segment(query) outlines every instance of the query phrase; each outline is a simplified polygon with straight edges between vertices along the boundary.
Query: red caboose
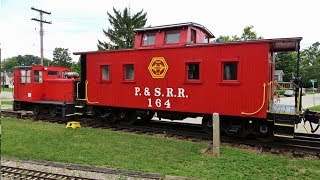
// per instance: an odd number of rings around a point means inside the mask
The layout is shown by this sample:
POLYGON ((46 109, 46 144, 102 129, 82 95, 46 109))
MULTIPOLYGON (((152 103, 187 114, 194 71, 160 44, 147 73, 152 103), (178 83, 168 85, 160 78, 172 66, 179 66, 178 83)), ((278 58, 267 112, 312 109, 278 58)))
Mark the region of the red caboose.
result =
POLYGON ((203 26, 195 23, 178 24, 144 28, 135 30, 136 35, 134 49, 87 52, 74 53, 81 56, 81 69, 82 73, 81 86, 84 92, 79 94, 93 110, 93 114, 97 115, 111 121, 119 120, 124 122, 131 123, 137 113, 143 120, 150 119, 156 112, 158 117, 169 119, 183 119, 187 117, 204 116, 203 124, 207 125, 210 120, 210 114, 217 112, 222 116, 222 128, 229 132, 244 132, 255 131, 265 133, 270 132, 270 121, 267 121, 269 113, 291 113, 293 117, 301 105, 293 105, 287 110, 280 110, 274 106, 273 102, 275 53, 285 51, 299 51, 299 44, 302 38, 287 38, 225 43, 219 42, 209 43, 209 39, 215 36, 203 26))
POLYGON ((49 67, 44 66, 37 65, 33 66, 25 66, 15 67, 14 72, 14 103, 13 110, 32 110, 34 114, 49 113, 53 117, 59 114, 63 117, 68 114, 73 114, 76 95, 75 87, 76 82, 79 82, 78 74, 70 72, 70 68, 47 66, 49 67))

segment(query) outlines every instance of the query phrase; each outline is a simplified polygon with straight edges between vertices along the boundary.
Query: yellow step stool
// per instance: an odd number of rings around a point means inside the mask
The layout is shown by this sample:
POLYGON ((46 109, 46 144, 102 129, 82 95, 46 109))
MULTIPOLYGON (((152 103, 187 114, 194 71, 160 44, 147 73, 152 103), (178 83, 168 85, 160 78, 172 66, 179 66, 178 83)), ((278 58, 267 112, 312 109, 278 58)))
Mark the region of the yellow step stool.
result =
POLYGON ((66 128, 71 128, 75 129, 76 128, 80 128, 81 126, 80 127, 80 122, 72 121, 71 121, 67 123, 66 128))

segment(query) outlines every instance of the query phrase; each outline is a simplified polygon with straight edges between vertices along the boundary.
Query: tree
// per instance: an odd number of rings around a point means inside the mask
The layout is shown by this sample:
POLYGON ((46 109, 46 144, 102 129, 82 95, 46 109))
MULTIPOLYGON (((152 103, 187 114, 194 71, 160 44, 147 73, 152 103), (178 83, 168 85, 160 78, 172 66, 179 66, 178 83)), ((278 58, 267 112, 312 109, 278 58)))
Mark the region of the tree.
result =
MULTIPOLYGON (((35 65, 40 64, 40 57, 32 55, 19 55, 17 56, 16 56, 4 59, 2 63, 4 63, 4 67, 7 72, 12 72, 14 67, 17 66, 31 66, 35 65)), ((51 60, 47 59, 44 59, 44 65, 46 65, 50 64, 51 60)))
MULTIPOLYGON (((132 48, 134 43, 134 34, 133 29, 138 28, 144 27, 146 23, 147 19, 146 18, 147 13, 144 13, 143 10, 142 10, 137 13, 133 15, 131 15, 127 8, 124 9, 122 13, 114 8, 113 9, 114 16, 109 13, 110 12, 107 13, 109 22, 112 27, 107 29, 107 31, 103 30, 104 35, 112 42, 112 46, 116 49, 128 48, 132 48)), ((98 40, 98 42, 97 46, 99 50, 110 49, 110 43, 103 41, 98 40)))
POLYGON ((292 75, 296 76, 296 74, 292 74, 296 72, 296 55, 297 57, 296 52, 278 52, 276 55, 276 61, 275 66, 276 70, 283 70, 284 74, 283 81, 288 82, 291 80, 292 80, 292 75))
POLYGON ((76 61, 78 62, 72 62, 71 69, 72 72, 78 72, 80 74, 81 71, 80 60, 76 61))
POLYGON ((70 68, 72 64, 72 58, 70 56, 70 52, 69 54, 68 49, 62 48, 55 48, 53 52, 53 60, 52 64, 56 66, 67 67, 69 67, 70 68))
POLYGON ((218 41, 229 42, 245 40, 251 40, 262 39, 262 37, 257 35, 258 34, 254 31, 253 30, 254 26, 246 26, 243 30, 243 32, 241 36, 241 37, 236 36, 238 35, 228 36, 230 35, 225 36, 223 35, 219 36, 218 41))
POLYGON ((306 49, 304 49, 301 53, 301 74, 304 79, 304 85, 306 86, 310 86, 313 84, 309 83, 309 79, 317 79, 319 83, 320 79, 320 70, 319 72, 320 66, 320 42, 316 42, 306 49))

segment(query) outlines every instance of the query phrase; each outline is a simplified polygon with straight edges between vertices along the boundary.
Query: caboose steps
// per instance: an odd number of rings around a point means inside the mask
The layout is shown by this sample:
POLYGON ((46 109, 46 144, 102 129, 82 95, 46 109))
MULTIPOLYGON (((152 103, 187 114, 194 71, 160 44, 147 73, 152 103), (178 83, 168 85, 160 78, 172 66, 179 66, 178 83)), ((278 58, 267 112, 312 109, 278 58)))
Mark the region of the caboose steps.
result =
POLYGON ((295 137, 293 135, 281 134, 274 134, 275 137, 286 138, 291 138, 291 139, 295 137))
POLYGON ((269 114, 269 119, 273 119, 274 122, 274 126, 273 133, 275 137, 284 138, 294 138, 294 129, 296 122, 297 121, 299 120, 299 116, 298 115, 290 114, 282 114, 272 113, 274 114, 269 114))

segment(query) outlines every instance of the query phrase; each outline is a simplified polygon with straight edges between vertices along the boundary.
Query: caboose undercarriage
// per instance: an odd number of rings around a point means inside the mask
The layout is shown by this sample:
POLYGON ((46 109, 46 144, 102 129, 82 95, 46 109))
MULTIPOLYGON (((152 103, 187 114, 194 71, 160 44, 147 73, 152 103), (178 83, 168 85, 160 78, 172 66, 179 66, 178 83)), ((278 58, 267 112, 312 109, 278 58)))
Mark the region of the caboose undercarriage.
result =
POLYGON ((73 114, 74 112, 74 103, 70 103, 58 101, 33 101, 35 102, 19 101, 15 100, 13 105, 13 109, 14 111, 23 110, 33 111, 33 114, 36 115, 48 115, 51 117, 65 117, 69 114, 73 114))
MULTIPOLYGON (((142 123, 150 120, 154 118, 160 120, 164 119, 169 120, 183 120, 187 118, 193 118, 202 117, 202 126, 204 131, 208 133, 212 133, 212 115, 207 114, 189 113, 179 112, 157 111, 146 110, 138 109, 134 109, 115 107, 89 106, 86 111, 86 114, 98 119, 103 120, 109 123, 119 123, 123 125, 130 125, 136 123, 142 123)), ((273 121, 269 120, 253 118, 245 118, 229 116, 220 115, 221 123, 221 132, 224 132, 226 135, 231 136, 244 137, 249 135, 260 136, 268 136, 272 135, 273 125, 273 121)))

